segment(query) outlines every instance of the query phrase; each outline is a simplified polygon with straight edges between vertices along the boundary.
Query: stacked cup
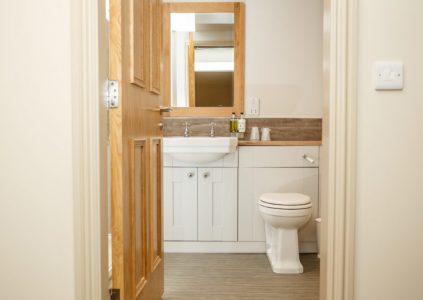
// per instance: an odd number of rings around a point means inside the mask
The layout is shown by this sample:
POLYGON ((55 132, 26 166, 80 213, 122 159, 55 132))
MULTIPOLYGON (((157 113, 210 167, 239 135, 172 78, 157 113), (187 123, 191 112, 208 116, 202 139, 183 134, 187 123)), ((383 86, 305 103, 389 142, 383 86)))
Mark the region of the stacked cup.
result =
MULTIPOLYGON (((265 127, 261 129, 261 140, 263 141, 271 141, 270 134, 271 129, 265 127)), ((250 140, 255 141, 256 141, 260 140, 260 136, 259 129, 258 127, 252 127, 251 129, 250 136, 250 140)))
POLYGON ((262 128, 261 139, 263 141, 270 141, 270 130, 271 132, 270 128, 262 128))
POLYGON ((259 129, 258 127, 252 127, 251 130, 250 136, 250 140, 255 141, 260 140, 259 129))

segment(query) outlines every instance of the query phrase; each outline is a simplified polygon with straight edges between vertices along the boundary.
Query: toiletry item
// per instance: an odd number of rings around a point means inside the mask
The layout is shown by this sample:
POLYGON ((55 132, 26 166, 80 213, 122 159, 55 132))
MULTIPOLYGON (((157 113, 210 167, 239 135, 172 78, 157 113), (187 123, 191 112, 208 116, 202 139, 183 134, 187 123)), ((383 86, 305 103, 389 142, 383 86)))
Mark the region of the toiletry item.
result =
POLYGON ((233 112, 231 116, 230 123, 230 130, 231 136, 236 136, 237 130, 237 120, 235 112, 233 112))
POLYGON ((271 132, 270 128, 262 128, 261 131, 261 140, 264 141, 268 141, 272 140, 270 138, 270 130, 271 132))
POLYGON ((250 140, 254 140, 252 141, 258 140, 260 139, 259 130, 259 128, 257 127, 252 127, 251 130, 250 136, 250 140))
POLYGON ((239 118, 237 122, 237 127, 238 137, 240 138, 244 138, 244 136, 246 129, 246 120, 243 113, 241 113, 239 118))

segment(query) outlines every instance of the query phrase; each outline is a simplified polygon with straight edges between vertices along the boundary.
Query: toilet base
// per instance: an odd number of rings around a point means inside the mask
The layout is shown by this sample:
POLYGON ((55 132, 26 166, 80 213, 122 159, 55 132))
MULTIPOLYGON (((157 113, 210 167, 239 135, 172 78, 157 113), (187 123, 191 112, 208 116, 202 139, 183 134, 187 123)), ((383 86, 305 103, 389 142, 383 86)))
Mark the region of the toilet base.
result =
POLYGON ((269 261, 271 265, 272 269, 273 272, 279 274, 299 274, 303 273, 303 267, 299 260, 297 261, 299 262, 292 262, 281 264, 276 263, 269 254, 267 254, 269 261))
POLYGON ((271 241, 267 245, 267 255, 273 271, 274 273, 287 274, 296 274, 303 273, 303 267, 299 259, 298 238, 298 229, 290 229, 274 228, 270 225, 265 226, 267 241, 271 241))

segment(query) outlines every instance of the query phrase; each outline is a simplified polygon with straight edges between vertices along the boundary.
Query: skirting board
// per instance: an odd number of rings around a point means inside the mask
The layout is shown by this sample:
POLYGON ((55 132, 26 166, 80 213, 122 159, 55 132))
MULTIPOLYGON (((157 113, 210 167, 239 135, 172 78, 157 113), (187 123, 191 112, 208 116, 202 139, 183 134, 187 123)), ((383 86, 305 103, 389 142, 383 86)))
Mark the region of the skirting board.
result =
MULTIPOLYGON (((167 253, 265 253, 265 242, 207 242, 173 241, 164 241, 164 252, 167 253)), ((317 253, 317 243, 313 242, 303 242, 299 244, 300 249, 300 253, 317 253)))

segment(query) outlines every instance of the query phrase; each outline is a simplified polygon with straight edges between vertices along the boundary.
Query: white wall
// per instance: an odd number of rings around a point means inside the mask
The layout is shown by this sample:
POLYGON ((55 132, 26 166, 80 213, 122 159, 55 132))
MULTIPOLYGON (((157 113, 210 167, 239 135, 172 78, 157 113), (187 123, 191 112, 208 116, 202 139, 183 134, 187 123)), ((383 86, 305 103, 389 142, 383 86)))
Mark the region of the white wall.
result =
POLYGON ((10 300, 35 299, 74 299, 74 248, 73 234, 71 126, 70 15, 70 0, 48 0, 40 1, 22 0, 20 1, 3 1, 0 13, 0 35, 2 39, 0 50, 0 83, 1 89, 0 130, 0 266, 1 298, 10 300))
MULTIPOLYGON (((245 102, 252 97, 257 97, 261 99, 260 117, 322 117, 322 44, 323 0, 245 0, 246 10, 246 50, 245 73, 245 102)), ((167 0, 164 2, 187 2, 186 0, 167 0)), ((205 2, 200 0, 192 1, 188 2, 205 2)), ((215 1, 217 2, 232 2, 230 1, 215 1)))
POLYGON ((247 102, 250 97, 257 97, 261 98, 260 117, 322 117, 322 44, 323 0, 246 0, 246 68, 245 80, 246 88, 245 98, 247 102))
POLYGON ((359 72, 358 95, 358 168, 357 213, 357 244, 355 300, 396 300, 400 299, 415 300, 422 299, 423 291, 422 277, 423 263, 423 117, 423 58, 422 19, 423 4, 422 0, 395 0, 391 1, 379 0, 359 0, 359 72), (374 91, 372 83, 372 65, 375 60, 403 60, 405 67, 405 86, 403 91, 374 91))

